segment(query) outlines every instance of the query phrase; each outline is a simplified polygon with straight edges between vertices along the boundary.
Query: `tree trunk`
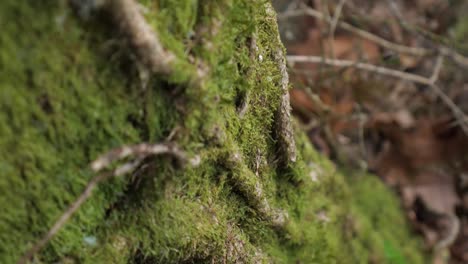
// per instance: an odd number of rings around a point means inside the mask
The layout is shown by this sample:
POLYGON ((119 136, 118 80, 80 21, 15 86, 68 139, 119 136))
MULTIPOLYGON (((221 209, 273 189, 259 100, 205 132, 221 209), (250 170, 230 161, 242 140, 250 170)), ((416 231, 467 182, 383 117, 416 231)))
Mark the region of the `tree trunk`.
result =
POLYGON ((424 263, 419 241, 411 238, 397 201, 378 181, 370 176, 342 176, 331 163, 316 153, 301 132, 293 133, 290 121, 283 47, 278 36, 275 14, 269 3, 262 0, 213 1, 167 0, 141 1, 138 7, 132 0, 36 1, 2 0, 0 4, 0 164, 0 263, 14 263, 24 257, 37 263, 424 263), (50 229, 81 196, 85 202, 51 234, 50 229), (124 164, 134 164, 125 175, 96 178, 103 166, 111 176, 124 164), (157 144, 166 150, 164 155, 156 155, 140 143, 157 144), (105 156, 91 168, 89 164, 100 155, 114 149, 111 156, 105 156), (94 184, 86 197, 82 194, 89 183, 94 184), (137 147, 119 148, 139 143, 137 147))

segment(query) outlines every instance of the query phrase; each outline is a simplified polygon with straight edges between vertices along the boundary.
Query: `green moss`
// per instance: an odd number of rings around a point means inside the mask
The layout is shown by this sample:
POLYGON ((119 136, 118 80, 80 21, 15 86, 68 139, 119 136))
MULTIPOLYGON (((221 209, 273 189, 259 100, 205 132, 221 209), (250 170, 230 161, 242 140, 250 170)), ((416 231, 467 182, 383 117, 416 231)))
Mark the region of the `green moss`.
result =
POLYGON ((281 93, 279 69, 274 61, 274 54, 279 46, 275 18, 266 13, 266 1, 194 1, 142 1, 147 10, 145 14, 167 48, 176 55, 175 74, 168 77, 154 75, 146 86, 141 83, 129 49, 109 24, 92 13, 85 19, 76 16, 65 2, 36 1, 32 3, 8 0, 0 3, 0 24, 4 27, 0 40, 0 204, 4 207, 0 219, 0 262, 13 263, 38 239, 43 235, 67 207, 82 191, 93 174, 87 169, 89 162, 105 151, 126 144, 163 141, 174 130, 174 140, 190 154, 199 154, 203 161, 197 168, 178 167, 169 156, 150 159, 135 175, 110 180, 101 184, 91 197, 36 258, 39 262, 130 263, 228 262, 325 263, 363 263, 375 254, 390 263, 404 259, 409 263, 421 263, 416 242, 402 248, 400 243, 409 237, 406 228, 394 233, 391 227, 396 224, 404 226, 396 202, 382 186, 377 194, 365 185, 347 184, 331 163, 313 151, 304 134, 297 134, 298 162, 286 168, 278 166, 279 153, 274 131, 274 114, 279 105, 281 93), (242 119, 237 113, 239 97, 249 93, 249 108, 242 119), (350 218, 360 227, 355 236, 347 237, 346 223, 350 218), (250 60, 249 40, 255 33, 257 41, 256 59, 250 60), (288 217, 285 226, 275 225, 273 219, 277 212, 285 212, 288 217), (197 68, 202 66, 208 70, 202 83, 194 83, 197 68), (379 198, 389 207, 387 214, 377 211, 379 198))
MULTIPOLYGON (((357 240, 352 243, 353 251, 358 252, 373 252, 373 257, 378 259, 387 263, 425 263, 425 260, 415 249, 422 247, 421 241, 411 237, 406 222, 399 208, 399 202, 376 177, 368 175, 357 178, 357 183, 352 185, 353 200, 351 207, 351 218, 354 223, 349 223, 354 225, 355 232, 360 233, 357 240), (404 240, 404 246, 401 245, 404 240)), ((354 257, 359 259, 360 255, 354 257)))
POLYGON ((459 50, 461 52, 465 54, 468 53, 468 47, 467 43, 468 37, 468 19, 466 16, 460 15, 457 22, 455 24, 452 29, 453 35, 453 46, 459 50))

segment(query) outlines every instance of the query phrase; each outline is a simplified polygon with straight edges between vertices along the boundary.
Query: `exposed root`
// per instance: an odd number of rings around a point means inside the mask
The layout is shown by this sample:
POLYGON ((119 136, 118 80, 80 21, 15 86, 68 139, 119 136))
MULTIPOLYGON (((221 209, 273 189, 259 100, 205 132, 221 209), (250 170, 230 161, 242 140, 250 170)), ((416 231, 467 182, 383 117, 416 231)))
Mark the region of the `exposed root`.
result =
POLYGON ((282 76, 280 85, 283 93, 281 99, 280 106, 277 113, 277 118, 276 118, 278 138, 281 145, 282 151, 284 154, 284 159, 288 162, 295 162, 297 157, 296 150, 295 142, 291 120, 291 111, 289 91, 288 92, 289 84, 289 77, 287 71, 286 61, 282 47, 279 47, 275 55, 275 60, 279 67, 281 75, 282 76))
POLYGON ((154 73, 171 74, 173 70, 172 64, 175 59, 175 55, 163 48, 158 35, 146 21, 137 2, 133 0, 107 0, 105 5, 103 6, 109 13, 115 22, 126 36, 133 47, 141 62, 154 73))
POLYGON ((140 63, 144 65, 151 73, 159 73, 168 75, 172 73, 173 69, 172 64, 176 57, 169 51, 163 48, 158 35, 147 22, 142 12, 144 7, 134 0, 69 0, 71 4, 75 7, 82 18, 86 19, 92 11, 98 10, 102 10, 109 14, 113 21, 126 37, 137 55, 140 63))
POLYGON ((246 167, 240 154, 235 151, 231 156, 226 159, 225 165, 233 171, 232 177, 235 184, 246 198, 248 203, 264 218, 268 220, 273 226, 278 227, 284 226, 288 219, 288 213, 280 209, 274 208, 271 206, 264 192, 263 187, 255 174, 246 167))
MULTIPOLYGON (((250 39, 249 56, 249 58, 252 64, 253 64, 256 59, 258 47, 257 46, 257 37, 255 33, 254 33, 250 39)), ((249 108, 250 95, 248 90, 244 96, 242 103, 238 110, 238 114, 240 118, 243 118, 249 108)), ((246 75, 248 79, 252 78, 253 71, 253 67, 250 67, 247 72, 246 75)))
POLYGON ((133 172, 141 163, 144 159, 151 155, 170 154, 182 162, 188 162, 194 166, 199 165, 200 159, 198 156, 192 159, 188 159, 186 154, 175 146, 168 144, 147 144, 143 143, 132 146, 126 146, 112 150, 100 157, 91 163, 92 169, 97 172, 109 166, 114 162, 130 156, 136 157, 135 159, 124 164, 111 171, 99 174, 91 179, 82 193, 68 208, 60 217, 44 236, 31 247, 20 259, 17 263, 22 264, 26 263, 33 258, 35 254, 39 252, 68 221, 71 217, 91 195, 93 191, 99 183, 112 177, 115 177, 127 174, 133 172))
POLYGON ((265 263, 266 257, 264 253, 257 248, 248 248, 245 242, 240 235, 240 231, 235 228, 232 224, 228 224, 227 229, 227 238, 225 244, 226 253, 222 262, 223 264, 226 263, 265 263), (253 257, 254 258, 248 258, 253 257))
POLYGON ((82 194, 76 199, 60 217, 44 236, 31 247, 21 258, 17 263, 20 264, 26 263, 48 243, 53 237, 66 223, 70 218, 81 206, 91 195, 97 184, 113 176, 117 176, 125 174, 130 172, 134 170, 140 163, 143 159, 138 159, 133 162, 124 164, 111 172, 99 174, 90 180, 82 194))
POLYGON ((198 157, 189 160, 186 155, 186 153, 181 150, 176 146, 172 144, 166 143, 156 144, 142 143, 135 145, 129 146, 125 146, 118 148, 112 150, 105 154, 100 156, 96 160, 91 163, 91 168, 97 172, 108 166, 115 161, 123 159, 130 156, 136 156, 134 157, 142 156, 155 155, 166 154, 170 154, 175 157, 179 160, 183 162, 188 162, 194 166, 198 165, 200 161, 198 157))
MULTIPOLYGON (((282 94, 280 104, 275 117, 276 130, 283 162, 287 164, 295 162, 297 158, 295 142, 292 124, 291 123, 291 111, 289 89, 289 76, 287 70, 287 65, 284 50, 284 48, 278 32, 276 43, 277 49, 273 51, 274 59, 279 69, 281 75, 280 86, 282 94)), ((276 13, 271 4, 269 3, 265 3, 265 9, 266 13, 272 20, 277 21, 276 13)))

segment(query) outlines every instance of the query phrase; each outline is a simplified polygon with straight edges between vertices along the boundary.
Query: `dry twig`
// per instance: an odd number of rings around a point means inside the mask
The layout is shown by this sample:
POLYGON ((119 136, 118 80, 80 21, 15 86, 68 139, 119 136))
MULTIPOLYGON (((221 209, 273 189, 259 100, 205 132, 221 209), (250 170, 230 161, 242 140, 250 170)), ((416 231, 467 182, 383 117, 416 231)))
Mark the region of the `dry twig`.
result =
MULTIPOLYGON (((381 37, 356 27, 344 21, 338 21, 336 26, 353 33, 361 37, 369 40, 385 48, 395 51, 399 53, 406 54, 418 57, 430 56, 438 53, 450 59, 460 66, 468 68, 468 58, 445 46, 437 46, 437 48, 432 49, 420 47, 411 47, 391 42, 381 37)), ((331 24, 333 23, 333 19, 314 9, 303 4, 301 9, 294 10, 290 10, 278 15, 278 19, 285 19, 296 16, 305 15, 311 16, 331 24)))
MULTIPOLYGON (((146 156, 151 155, 170 154, 178 159, 183 162, 188 161, 186 154, 174 145, 165 143, 159 144, 154 144, 142 143, 137 145, 129 146, 125 146, 112 150, 105 154, 101 156, 91 163, 91 168, 96 172, 100 171, 108 166, 112 163, 130 156, 146 156)), ((189 162, 193 165, 197 165, 198 161, 196 160, 192 160, 189 162)))
POLYGON ((342 9, 346 1, 347 0, 340 0, 340 1, 334 13, 333 18, 330 24, 330 33, 333 37, 334 34, 342 12, 342 9))
POLYGON ((321 63, 332 66, 341 67, 353 67, 358 69, 398 78, 422 84, 431 85, 431 83, 429 79, 425 77, 396 70, 377 66, 369 63, 357 62, 349 60, 335 60, 321 57, 317 56, 302 56, 288 55, 287 59, 289 63, 321 63))
POLYGON ((26 263, 50 241, 55 235, 65 224, 70 218, 81 206, 91 195, 97 184, 113 176, 119 176, 130 172, 134 170, 140 163, 143 159, 136 159, 135 161, 125 164, 119 167, 111 172, 105 173, 100 174, 90 180, 82 194, 76 199, 60 217, 49 230, 40 240, 35 243, 33 247, 28 250, 21 258, 18 262, 18 264, 26 263))
MULTIPOLYGON (((338 21, 337 26, 343 29, 353 33, 363 38, 367 39, 380 45, 381 46, 400 53, 407 54, 419 57, 429 55, 433 53, 426 49, 417 47, 411 47, 394 43, 387 40, 362 29, 356 27, 346 22, 338 21)), ((286 19, 290 17, 298 16, 303 15, 308 15, 327 22, 331 24, 333 20, 320 12, 312 8, 304 6, 300 9, 287 11, 283 13, 278 15, 278 19, 286 19)))
POLYGON ((443 56, 439 55, 436 60, 436 63, 434 68, 433 73, 429 80, 433 85, 436 83, 439 78, 440 72, 442 68, 443 62, 443 56))
POLYGON ((32 246, 21 258, 18 262, 18 264, 22 264, 26 263, 50 241, 55 235, 67 222, 72 216, 91 195, 93 191, 99 183, 104 181, 110 178, 124 175, 130 173, 136 169, 144 159, 151 155, 168 154, 172 155, 182 162, 188 162, 192 165, 195 166, 199 164, 200 160, 198 156, 192 159, 187 159, 187 155, 182 151, 173 145, 167 144, 149 144, 144 143, 132 146, 126 146, 112 150, 101 156, 91 163, 91 168, 96 172, 100 171, 108 166, 112 163, 130 156, 135 157, 135 159, 124 164, 109 172, 105 172, 97 175, 90 180, 82 193, 68 208, 60 217, 43 237, 32 246))
POLYGON ((372 64, 352 61, 348 60, 336 60, 314 56, 287 56, 288 63, 321 63, 332 66, 341 67, 353 67, 362 70, 388 76, 426 85, 432 88, 436 95, 440 97, 443 102, 447 105, 458 120, 464 132, 468 135, 468 131, 467 118, 465 114, 436 84, 437 79, 442 65, 442 61, 441 57, 438 58, 433 75, 429 78, 418 75, 387 68, 378 66, 372 64))
POLYGON ((336 59, 334 47, 333 43, 335 42, 335 33, 337 24, 341 15, 342 9, 346 1, 347 0, 340 0, 340 1, 334 12, 333 17, 330 23, 329 39, 328 39, 330 47, 330 54, 333 59, 336 59))

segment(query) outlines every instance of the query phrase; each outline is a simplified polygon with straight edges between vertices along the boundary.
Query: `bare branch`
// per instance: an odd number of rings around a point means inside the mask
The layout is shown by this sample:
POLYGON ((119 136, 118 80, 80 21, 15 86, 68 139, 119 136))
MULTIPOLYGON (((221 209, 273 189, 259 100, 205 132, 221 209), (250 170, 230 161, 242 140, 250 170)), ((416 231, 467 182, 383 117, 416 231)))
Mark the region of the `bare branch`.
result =
POLYGON ((460 54, 449 48, 445 47, 440 47, 438 51, 443 55, 451 59, 456 63, 461 66, 464 66, 466 69, 468 66, 468 58, 460 54))
MULTIPOLYGON (((109 172, 99 174, 91 179, 81 194, 68 208, 60 217, 43 237, 33 245, 34 246, 24 254, 18 262, 18 264, 25 264, 50 241, 53 237, 67 222, 71 217, 91 195, 93 191, 99 183, 110 178, 124 175, 130 173, 136 169, 145 158, 151 155, 170 154, 184 162, 188 160, 185 153, 173 145, 167 144, 147 144, 143 143, 132 146, 126 146, 112 150, 100 157, 91 163, 92 169, 97 172, 107 167, 114 162, 130 156, 136 157, 135 159, 124 164, 109 172)), ((198 156, 188 161, 194 166, 198 165, 200 161, 198 156)))
MULTIPOLYGON (((391 42, 381 37, 356 27, 344 21, 337 21, 337 26, 343 29, 353 33, 361 37, 369 40, 385 48, 395 51, 399 53, 406 54, 418 57, 430 56, 438 53, 450 59, 460 66, 468 68, 468 58, 445 46, 438 45, 437 48, 432 49, 420 47, 411 47, 391 42)), ((332 25, 334 21, 333 19, 314 9, 302 4, 301 9, 292 10, 288 10, 284 13, 278 14, 278 19, 285 19, 292 17, 303 15, 308 15, 327 22, 332 25)), ((397 11, 393 10, 398 15, 397 11)))
POLYGON ((429 80, 430 80, 431 83, 434 84, 436 83, 439 77, 440 73, 443 63, 443 56, 439 55, 436 60, 436 64, 434 68, 433 73, 429 80))
POLYGON ((321 63, 332 66, 341 67, 353 67, 358 69, 381 74, 410 81, 428 85, 432 85, 429 79, 425 77, 396 70, 377 66, 372 64, 347 60, 335 60, 321 57, 317 56, 298 56, 288 55, 287 59, 289 63, 321 63))
POLYGON ((60 217, 43 237, 37 242, 34 245, 31 249, 26 252, 18 262, 18 264, 26 263, 50 241, 55 235, 66 223, 70 218, 81 206, 91 195, 97 184, 113 176, 119 176, 130 172, 134 170, 140 163, 143 159, 138 159, 134 161, 123 165, 111 172, 99 174, 90 180, 82 194, 76 199, 60 217))
MULTIPOLYGON (((457 64, 461 66, 468 67, 468 58, 460 54, 446 46, 440 45, 438 45, 437 51, 444 56, 448 57, 449 58, 457 64)), ((406 29, 411 31, 415 31, 414 27, 413 27, 407 22, 405 20, 398 7, 398 6, 394 0, 387 0, 387 2, 393 15, 397 18, 399 23, 406 29)), ((427 34, 422 34, 426 37, 427 37, 427 34)))
POLYGON ((404 18, 395 0, 387 0, 387 2, 389 6, 391 11, 396 18, 401 21, 404 21, 404 18))
POLYGON ((468 131, 467 118, 465 114, 435 83, 437 80, 442 63, 442 59, 438 58, 434 72, 432 77, 430 78, 425 77, 392 69, 381 67, 371 64, 346 60, 336 60, 314 56, 287 56, 288 63, 321 63, 332 66, 339 67, 353 67, 362 70, 392 77, 426 85, 432 88, 434 92, 445 104, 452 112, 459 122, 464 131, 468 136, 468 131))
MULTIPOLYGON (((337 26, 343 29, 353 33, 363 38, 367 39, 380 45, 381 46, 400 53, 407 54, 420 57, 435 53, 430 50, 424 48, 416 47, 411 47, 394 43, 387 40, 369 32, 358 28, 346 22, 338 21, 337 26)), ((304 5, 301 9, 295 10, 290 10, 278 15, 278 19, 285 19, 291 17, 302 15, 308 15, 327 22, 331 24, 333 19, 324 15, 320 12, 312 8, 308 7, 304 5)))
POLYGON ((330 30, 328 36, 329 36, 328 39, 330 47, 330 54, 333 59, 336 59, 334 45, 333 43, 335 42, 335 33, 337 24, 341 15, 341 13, 343 6, 346 1, 347 0, 340 0, 340 1, 337 7, 336 8, 330 23, 330 30))
POLYGON ((346 1, 347 0, 340 0, 340 1, 334 13, 333 18, 330 24, 330 33, 333 37, 342 12, 342 9, 346 1))
POLYGON ((168 143, 154 144, 144 143, 130 146, 125 146, 114 149, 105 154, 100 156, 96 160, 91 163, 91 167, 94 171, 98 172, 107 167, 112 163, 119 160, 123 159, 129 156, 146 156, 151 155, 170 154, 176 157, 180 160, 185 162, 187 159, 186 154, 174 145, 168 143))

